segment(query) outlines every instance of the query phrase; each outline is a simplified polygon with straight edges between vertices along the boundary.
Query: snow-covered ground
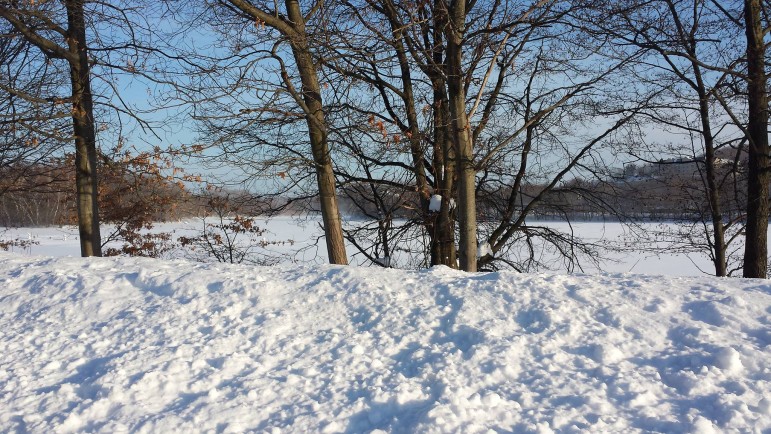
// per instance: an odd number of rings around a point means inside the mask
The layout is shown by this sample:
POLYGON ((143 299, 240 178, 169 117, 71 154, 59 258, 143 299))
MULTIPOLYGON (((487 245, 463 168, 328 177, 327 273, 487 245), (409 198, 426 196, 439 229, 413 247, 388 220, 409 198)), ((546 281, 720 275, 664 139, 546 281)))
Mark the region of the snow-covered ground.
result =
MULTIPOLYGON (((660 251, 656 253, 647 253, 631 250, 642 244, 633 238, 624 225, 618 223, 596 222, 581 222, 570 224, 560 222, 545 222, 541 224, 567 233, 572 231, 577 236, 591 242, 607 243, 609 247, 627 245, 626 251, 607 250, 601 252, 605 258, 598 267, 584 260, 582 266, 585 273, 616 272, 628 272, 677 276, 699 276, 709 274, 714 270, 708 257, 703 254, 660 251)), ((268 219, 256 218, 257 224, 267 232, 260 239, 269 242, 293 242, 279 245, 271 245, 259 251, 275 258, 278 262, 300 264, 321 264, 325 262, 326 254, 320 222, 320 218, 299 220, 295 217, 286 216, 268 219)), ((37 243, 25 248, 13 248, 14 253, 30 255, 59 256, 79 256, 79 249, 77 228, 73 226, 42 228, 8 228, 0 232, 0 240, 20 239, 33 241, 37 243)), ((174 240, 181 236, 190 236, 200 232, 203 227, 201 220, 187 220, 187 221, 157 224, 153 231, 170 233, 174 240)), ((652 223, 642 226, 642 230, 659 231, 668 229, 667 223, 652 223)), ((367 263, 365 258, 354 255, 350 263, 361 265, 367 263)), ((350 245, 347 252, 353 255, 356 250, 350 245)), ((105 226, 102 231, 106 235, 110 228, 105 226)), ((397 269, 402 265, 395 260, 397 269)), ((347 224, 358 224, 354 221, 347 224)), ((675 227, 669 223, 669 228, 675 227)))
POLYGON ((411 433, 686 432, 769 433, 771 419, 771 284, 762 280, 667 277, 620 274, 590 275, 466 274, 441 267, 420 271, 316 265, 263 267, 127 258, 43 258, 0 252, 0 432, 36 433, 99 432, 411 433))

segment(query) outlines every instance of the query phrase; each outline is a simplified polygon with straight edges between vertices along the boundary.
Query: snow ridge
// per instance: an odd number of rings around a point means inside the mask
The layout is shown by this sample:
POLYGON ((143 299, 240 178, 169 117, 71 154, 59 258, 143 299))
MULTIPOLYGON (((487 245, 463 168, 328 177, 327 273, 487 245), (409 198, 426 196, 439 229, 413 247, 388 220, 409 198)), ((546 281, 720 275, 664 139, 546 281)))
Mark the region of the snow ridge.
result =
POLYGON ((627 275, 571 276, 504 273, 465 274, 442 267, 417 272, 334 266, 269 268, 132 259, 29 258, 0 254, 0 432, 312 432, 470 433, 503 432, 767 432, 771 427, 771 320, 771 289, 765 281, 705 278, 674 278, 627 275))

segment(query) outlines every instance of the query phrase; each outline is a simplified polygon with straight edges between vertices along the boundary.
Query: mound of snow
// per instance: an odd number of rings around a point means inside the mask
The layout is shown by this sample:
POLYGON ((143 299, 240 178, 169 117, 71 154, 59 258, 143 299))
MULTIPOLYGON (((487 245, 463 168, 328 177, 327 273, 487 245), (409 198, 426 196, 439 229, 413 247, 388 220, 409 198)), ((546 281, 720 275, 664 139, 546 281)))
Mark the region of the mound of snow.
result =
POLYGON ((432 212, 439 212, 441 208, 442 199, 441 195, 434 194, 430 199, 429 207, 429 211, 432 212))
POLYGON ((266 268, 133 259, 28 258, 4 254, 0 255, 0 432, 365 432, 391 433, 414 432, 767 432, 771 427, 771 348, 771 290, 766 281, 702 278, 691 279, 621 275, 581 276, 531 275, 508 273, 466 274, 441 267, 419 272, 335 266, 266 268))

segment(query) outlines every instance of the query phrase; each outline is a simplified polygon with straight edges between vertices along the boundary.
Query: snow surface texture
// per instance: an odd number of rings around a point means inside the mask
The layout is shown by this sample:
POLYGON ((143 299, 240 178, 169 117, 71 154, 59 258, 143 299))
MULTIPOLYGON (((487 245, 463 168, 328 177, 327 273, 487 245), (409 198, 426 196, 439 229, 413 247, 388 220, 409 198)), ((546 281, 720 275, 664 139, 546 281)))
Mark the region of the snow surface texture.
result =
POLYGON ((576 276, 502 273, 466 274, 441 267, 416 272, 333 266, 267 268, 140 259, 33 258, 0 253, 0 432, 224 432, 526 433, 571 432, 768 432, 771 428, 771 290, 766 280, 659 277, 624 275, 576 276))

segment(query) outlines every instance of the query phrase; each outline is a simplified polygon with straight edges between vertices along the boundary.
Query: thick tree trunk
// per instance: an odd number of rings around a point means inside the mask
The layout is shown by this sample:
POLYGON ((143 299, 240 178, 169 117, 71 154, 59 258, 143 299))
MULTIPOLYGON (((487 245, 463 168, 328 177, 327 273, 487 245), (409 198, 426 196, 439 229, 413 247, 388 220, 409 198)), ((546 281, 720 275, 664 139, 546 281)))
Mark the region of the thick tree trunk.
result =
POLYGON ((348 262, 342 228, 342 221, 338 205, 336 190, 336 182, 328 143, 327 128, 316 67, 313 60, 305 38, 304 19, 296 0, 286 0, 288 16, 294 24, 297 34, 290 42, 302 84, 302 96, 307 111, 306 116, 320 199, 320 203, 329 263, 346 265, 348 262))
POLYGON ((306 115, 320 199, 320 203, 329 262, 333 264, 340 264, 344 265, 348 263, 342 228, 341 216, 339 212, 336 190, 336 182, 333 171, 333 167, 328 144, 325 118, 321 98, 320 88, 311 56, 308 52, 295 49, 295 57, 303 86, 302 94, 309 111, 306 115))
MULTIPOLYGON (((302 11, 298 0, 285 0, 286 16, 270 9, 263 10, 246 0, 227 0, 228 3, 257 22, 263 22, 288 38, 302 84, 301 95, 292 94, 305 113, 320 198, 320 203, 329 262, 333 264, 348 264, 336 192, 336 182, 328 143, 327 126, 323 107, 317 71, 308 43, 305 25, 306 17, 302 11)), ((283 78, 290 89, 291 83, 287 73, 283 78)))
POLYGON ((101 240, 99 222, 97 172, 97 157, 95 127, 93 113, 93 103, 90 82, 90 69, 88 61, 83 0, 69 0, 65 2, 68 17, 69 51, 76 55, 77 61, 69 61, 72 90, 72 115, 76 147, 75 163, 76 167, 76 189, 79 233, 82 256, 101 256, 101 240))
POLYGON ((462 68, 462 46, 465 28, 466 8, 465 0, 455 0, 450 5, 449 16, 449 25, 444 28, 447 41, 447 82, 453 141, 457 160, 458 183, 459 257, 461 270, 472 272, 477 271, 477 236, 475 186, 475 169, 473 159, 473 145, 471 139, 471 130, 466 111, 466 99, 462 68))
POLYGON ((745 231, 746 235, 743 276, 750 278, 767 278, 767 237, 769 210, 769 158, 768 123, 768 97, 766 91, 766 78, 764 68, 765 49, 761 19, 760 0, 745 0, 744 6, 747 46, 748 78, 748 107, 749 115, 747 128, 749 141, 747 222, 745 231))

